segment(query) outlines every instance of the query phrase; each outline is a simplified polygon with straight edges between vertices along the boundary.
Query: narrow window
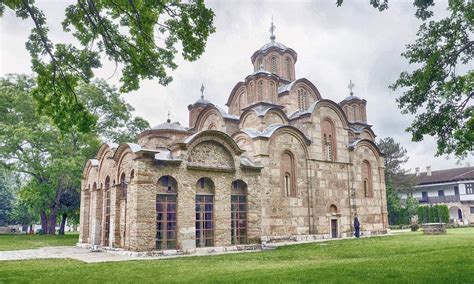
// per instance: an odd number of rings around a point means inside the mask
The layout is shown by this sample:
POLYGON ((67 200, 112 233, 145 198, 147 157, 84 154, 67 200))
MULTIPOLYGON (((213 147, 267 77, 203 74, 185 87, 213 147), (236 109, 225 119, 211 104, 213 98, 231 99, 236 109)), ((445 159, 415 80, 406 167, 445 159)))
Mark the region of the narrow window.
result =
POLYGON ((353 119, 354 121, 358 121, 357 113, 357 109, 356 105, 353 105, 353 119))
POLYGON ((263 81, 260 81, 258 84, 258 101, 262 101, 263 93, 263 81))
POLYGON ((323 159, 327 160, 328 161, 335 161, 336 159, 336 151, 335 130, 332 122, 328 119, 324 119, 321 126, 323 152, 322 150, 323 155, 323 159))
POLYGON ((111 198, 110 193, 111 195, 110 188, 110 178, 111 177, 107 176, 105 182, 105 187, 104 191, 105 197, 105 215, 104 242, 104 246, 110 246, 109 242, 110 230, 110 212, 111 198))
POLYGON ((287 57, 286 60, 286 71, 287 79, 290 80, 291 80, 291 62, 290 58, 287 57))
POLYGON ((275 84, 272 82, 270 82, 270 93, 271 91, 270 97, 273 103, 274 102, 275 104, 276 100, 275 97, 276 93, 275 88, 275 84))
POLYGON ((196 233, 196 247, 209 247, 214 245, 214 220, 213 216, 214 190, 214 185, 212 181, 208 178, 201 178, 197 183, 195 208, 196 210, 196 217, 195 221, 196 233))
POLYGON ((237 180, 232 183, 231 208, 231 244, 243 244, 247 243, 247 187, 246 183, 240 180, 237 180))
POLYGON ((272 57, 271 58, 271 69, 272 73, 277 73, 277 64, 276 60, 277 61, 275 56, 274 56, 272 57))
POLYGON ((362 171, 364 195, 365 197, 372 198, 373 196, 372 180, 371 171, 371 167, 369 162, 365 160, 362 164, 362 171))
POLYGON ((156 249, 160 250, 173 249, 177 249, 177 182, 172 176, 164 176, 158 179, 156 201, 156 249))
POLYGON ((292 153, 286 150, 282 155, 280 167, 281 167, 281 182, 282 194, 285 196, 296 196, 296 191, 295 182, 296 178, 295 174, 296 172, 294 159, 292 153))
POLYGON ((125 173, 122 173, 120 181, 121 190, 122 194, 122 198, 127 199, 127 189, 126 178, 125 173))
POLYGON ((444 190, 440 190, 439 189, 438 194, 439 197, 443 197, 444 195, 444 190))

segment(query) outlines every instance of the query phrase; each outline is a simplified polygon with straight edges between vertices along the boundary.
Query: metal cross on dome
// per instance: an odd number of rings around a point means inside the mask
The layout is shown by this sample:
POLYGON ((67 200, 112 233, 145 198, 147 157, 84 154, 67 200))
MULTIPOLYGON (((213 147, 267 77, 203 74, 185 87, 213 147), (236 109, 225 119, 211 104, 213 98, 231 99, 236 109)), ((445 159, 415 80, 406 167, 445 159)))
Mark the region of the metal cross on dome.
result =
POLYGON ((272 17, 271 26, 269 30, 271 34, 270 38, 272 42, 273 41, 274 41, 276 37, 275 38, 274 32, 276 28, 276 27, 273 23, 273 15, 272 17))
POLYGON ((205 88, 203 84, 203 82, 200 89, 201 93, 201 99, 204 99, 204 95, 203 95, 205 88))
POLYGON ((353 89, 355 86, 355 85, 352 81, 351 79, 348 86, 348 87, 350 90, 350 94, 352 97, 353 93, 353 89))

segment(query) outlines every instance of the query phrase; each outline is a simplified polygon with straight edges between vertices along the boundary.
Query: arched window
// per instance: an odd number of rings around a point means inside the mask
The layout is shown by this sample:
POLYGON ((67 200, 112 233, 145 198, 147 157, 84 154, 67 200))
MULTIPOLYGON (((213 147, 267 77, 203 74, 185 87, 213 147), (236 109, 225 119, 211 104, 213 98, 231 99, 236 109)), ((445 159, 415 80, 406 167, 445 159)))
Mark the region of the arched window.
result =
POLYGON ((258 86, 257 93, 258 95, 258 99, 256 100, 261 101, 263 100, 263 81, 259 81, 258 86))
POLYGON ((195 222, 196 234, 196 247, 208 247, 214 245, 214 216, 213 212, 214 190, 214 184, 212 180, 208 178, 202 178, 197 181, 196 187, 196 201, 195 205, 196 211, 196 218, 195 222))
POLYGON ((246 99, 245 95, 246 96, 245 92, 242 92, 239 97, 239 111, 246 106, 246 99))
POLYGON ((127 199, 127 189, 126 178, 125 173, 122 173, 121 176, 120 181, 120 185, 122 196, 122 198, 127 199))
POLYGON ((360 115, 361 119, 363 122, 367 122, 366 114, 366 110, 364 105, 361 105, 360 108, 360 115))
POLYGON ((303 111, 307 109, 308 108, 308 104, 307 91, 303 88, 302 88, 297 91, 298 93, 298 106, 299 110, 303 111))
POLYGON ((232 182, 231 201, 231 244, 243 244, 247 243, 247 184, 241 180, 236 180, 232 182))
POLYGON ((288 80, 291 80, 291 59, 287 57, 286 57, 285 61, 286 69, 286 75, 288 80))
POLYGON ((333 123, 328 119, 324 119, 321 126, 322 137, 323 155, 323 159, 327 160, 328 161, 335 161, 336 159, 336 146, 335 131, 333 123))
POLYGON ((94 191, 97 190, 97 185, 95 181, 93 184, 92 190, 94 191))
POLYGON ((276 74, 277 72, 277 58, 274 56, 272 56, 271 59, 271 72, 276 74))
POLYGON ((355 105, 352 106, 353 110, 353 121, 357 121, 359 120, 357 114, 357 106, 355 105))
POLYGON ((333 215, 337 214, 338 210, 336 205, 332 204, 329 208, 329 213, 333 215))
POLYGON ((371 171, 371 167, 370 163, 366 160, 364 160, 362 164, 362 177, 364 197, 369 197, 367 198, 373 197, 373 193, 371 171))
POLYGON ((282 191, 284 196, 296 196, 296 191, 295 182, 296 178, 295 174, 296 172, 294 158, 292 152, 286 151, 282 154, 280 166, 281 170, 281 178, 282 176, 281 185, 282 191))
POLYGON ((251 82, 250 85, 248 97, 248 102, 246 103, 251 104, 255 101, 255 91, 253 82, 251 82))
POLYGON ((104 224, 105 228, 104 229, 104 246, 109 246, 110 230, 110 209, 111 201, 110 182, 110 178, 108 175, 105 180, 105 186, 104 190, 105 200, 105 220, 104 224))
POLYGON ((270 82, 270 97, 273 103, 274 102, 275 104, 276 100, 276 95, 275 84, 272 82, 270 82))
POLYGON ((130 179, 133 179, 134 177, 134 170, 133 168, 130 174, 130 179))
POLYGON ((156 206, 156 249, 160 250, 169 249, 177 249, 177 182, 172 176, 162 176, 158 181, 157 185, 156 206))
POLYGON ((260 70, 262 65, 262 58, 260 57, 257 59, 256 70, 260 70))

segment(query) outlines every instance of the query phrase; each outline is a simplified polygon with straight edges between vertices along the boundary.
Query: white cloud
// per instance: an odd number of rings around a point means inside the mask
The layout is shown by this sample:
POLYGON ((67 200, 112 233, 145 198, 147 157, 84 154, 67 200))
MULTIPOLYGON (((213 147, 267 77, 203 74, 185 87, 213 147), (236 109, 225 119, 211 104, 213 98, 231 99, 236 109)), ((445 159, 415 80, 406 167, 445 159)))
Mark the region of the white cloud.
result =
MULTIPOLYGON (((436 142, 431 138, 419 143, 413 143, 410 136, 403 131, 409 124, 411 118, 400 114, 395 101, 397 94, 389 90, 387 86, 394 82, 400 72, 409 68, 405 59, 400 56, 406 44, 414 40, 420 21, 413 16, 415 11, 411 1, 390 1, 390 8, 381 14, 365 1, 345 1, 342 7, 336 7, 335 0, 326 1, 215 1, 206 2, 216 12, 215 24, 217 32, 210 36, 205 52, 200 59, 194 62, 188 62, 178 59, 179 68, 172 72, 173 82, 164 88, 155 81, 143 81, 139 90, 125 95, 125 100, 135 107, 137 115, 144 117, 153 125, 163 122, 170 110, 172 119, 188 125, 187 105, 199 99, 201 82, 206 86, 205 94, 206 98, 223 107, 234 85, 252 72, 250 57, 254 51, 269 41, 269 26, 272 15, 277 28, 275 33, 278 40, 298 52, 297 77, 306 77, 316 85, 323 97, 338 102, 348 95, 347 85, 350 78, 356 83, 354 93, 368 101, 368 118, 379 138, 392 136, 406 148, 410 157, 407 168, 431 166, 433 170, 455 167, 455 160, 446 160, 442 157, 434 157, 436 142)), ((1 21, 1 75, 8 73, 30 73, 29 55, 24 46, 32 23, 16 18, 7 10, 1 21)), ((51 38, 55 40, 71 39, 61 32, 60 23, 66 3, 54 1, 41 1, 41 6, 46 11, 51 29, 51 38)), ((114 73, 115 65, 107 62, 97 73, 98 77, 108 78, 114 73)), ((434 8, 437 15, 445 14, 445 2, 434 8)), ((118 73, 108 81, 112 84, 118 84, 118 73)))

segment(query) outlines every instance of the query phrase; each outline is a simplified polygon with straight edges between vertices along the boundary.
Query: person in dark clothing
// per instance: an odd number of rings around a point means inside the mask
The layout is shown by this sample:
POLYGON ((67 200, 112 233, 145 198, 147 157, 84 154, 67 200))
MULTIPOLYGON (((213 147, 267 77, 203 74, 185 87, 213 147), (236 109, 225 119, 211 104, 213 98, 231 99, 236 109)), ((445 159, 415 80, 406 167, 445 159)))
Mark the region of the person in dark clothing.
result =
POLYGON ((355 217, 354 220, 355 236, 355 237, 359 238, 360 236, 360 223, 357 217, 355 217))

